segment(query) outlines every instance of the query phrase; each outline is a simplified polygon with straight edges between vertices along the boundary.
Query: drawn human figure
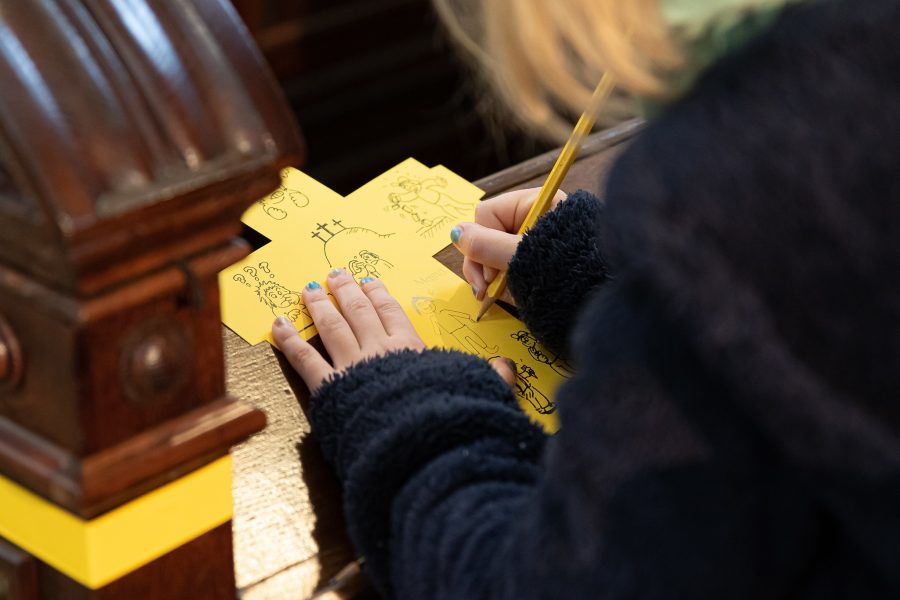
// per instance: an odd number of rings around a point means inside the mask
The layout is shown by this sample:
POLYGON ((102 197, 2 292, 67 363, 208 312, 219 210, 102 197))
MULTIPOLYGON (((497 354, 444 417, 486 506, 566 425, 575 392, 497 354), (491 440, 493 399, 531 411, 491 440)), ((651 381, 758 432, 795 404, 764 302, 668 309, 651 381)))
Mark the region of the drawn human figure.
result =
POLYGON ((424 238, 430 238, 434 236, 436 232, 449 226, 455 220, 443 214, 433 214, 437 210, 432 208, 430 213, 428 208, 423 208, 410 201, 404 201, 400 194, 389 194, 389 204, 385 211, 394 211, 403 219, 408 218, 414 222, 418 227, 416 234, 424 238))
POLYGON ((286 218, 288 213, 285 209, 289 206, 282 204, 285 200, 289 200, 292 205, 297 208, 303 208, 309 204, 309 200, 307 196, 298 190, 290 189, 280 185, 275 191, 258 201, 266 215, 275 220, 282 220, 286 218), (276 206, 281 204, 283 206, 276 206))
POLYGON ((552 414, 556 409, 555 403, 546 397, 535 385, 537 377, 536 373, 533 368, 528 365, 523 363, 518 367, 516 382, 516 390, 518 395, 526 399, 539 414, 552 414))
POLYGON ((376 253, 365 250, 361 250, 348 263, 348 270, 357 279, 368 276, 375 277, 381 277, 381 270, 388 268, 393 268, 393 264, 383 259, 376 253))
POLYGON ((290 290, 282 285, 274 281, 263 281, 257 289, 257 294, 261 302, 269 307, 275 316, 284 316, 296 323, 303 316, 310 318, 310 314, 301 299, 301 294, 290 290))
POLYGON ((571 377, 574 373, 574 368, 565 359, 558 355, 549 351, 527 330, 521 330, 509 336, 525 346, 532 358, 551 367, 559 375, 566 378, 571 377))
POLYGON ((392 185, 402 189, 404 193, 393 193, 389 195, 389 200, 393 203, 401 204, 420 200, 427 204, 437 207, 450 217, 456 219, 466 217, 471 215, 473 204, 460 201, 446 193, 447 181, 440 177, 433 177, 421 180, 416 180, 402 175, 392 185))
POLYGON ((330 223, 319 223, 311 236, 323 242, 324 257, 329 267, 345 266, 349 272, 357 278, 368 276, 381 277, 386 269, 392 269, 394 265, 377 250, 384 242, 395 234, 382 234, 363 227, 346 227, 339 219, 332 219, 330 223))
POLYGON ((500 349, 498 345, 488 346, 484 339, 472 327, 476 322, 468 313, 448 308, 441 308, 444 303, 425 297, 416 297, 411 300, 417 313, 428 316, 435 331, 442 339, 446 334, 455 339, 459 346, 472 354, 485 356, 495 353, 500 349))

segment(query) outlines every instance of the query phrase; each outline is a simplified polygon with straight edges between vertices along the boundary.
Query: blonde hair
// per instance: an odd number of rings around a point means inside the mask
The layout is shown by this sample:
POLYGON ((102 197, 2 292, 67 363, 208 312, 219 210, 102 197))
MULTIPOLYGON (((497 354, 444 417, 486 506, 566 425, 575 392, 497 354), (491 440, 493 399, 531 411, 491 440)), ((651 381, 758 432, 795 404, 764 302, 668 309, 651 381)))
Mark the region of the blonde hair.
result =
POLYGON ((517 117, 527 126, 556 139, 564 139, 570 130, 572 119, 584 110, 597 83, 605 72, 609 72, 621 92, 604 107, 598 122, 604 124, 633 115, 633 104, 627 101, 629 95, 663 99, 670 92, 665 76, 683 63, 682 53, 664 23, 659 0, 433 0, 438 13, 455 41, 478 63, 485 79, 517 117))

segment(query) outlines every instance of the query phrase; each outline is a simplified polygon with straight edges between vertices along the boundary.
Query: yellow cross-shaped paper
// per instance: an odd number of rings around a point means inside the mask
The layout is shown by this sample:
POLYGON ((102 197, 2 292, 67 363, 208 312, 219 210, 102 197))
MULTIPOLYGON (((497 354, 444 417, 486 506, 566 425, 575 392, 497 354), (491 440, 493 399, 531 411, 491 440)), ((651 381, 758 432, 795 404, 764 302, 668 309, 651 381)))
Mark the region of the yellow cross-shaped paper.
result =
POLYGON ((271 338, 271 324, 277 316, 287 316, 307 340, 316 333, 300 292, 311 281, 324 281, 328 271, 337 267, 345 268, 358 280, 366 276, 380 278, 405 311, 428 346, 459 349, 489 359, 496 356, 512 358, 517 364, 516 390, 524 411, 551 433, 558 428, 552 396, 558 384, 571 374, 571 367, 562 359, 546 351, 520 321, 496 305, 476 324, 478 305, 467 284, 432 257, 448 245, 450 229, 460 221, 473 220, 475 207, 484 192, 443 166, 428 167, 410 158, 370 181, 345 198, 296 169, 284 169, 281 186, 247 210, 243 222, 272 240, 242 261, 222 271, 219 276, 223 322, 252 345, 271 338))

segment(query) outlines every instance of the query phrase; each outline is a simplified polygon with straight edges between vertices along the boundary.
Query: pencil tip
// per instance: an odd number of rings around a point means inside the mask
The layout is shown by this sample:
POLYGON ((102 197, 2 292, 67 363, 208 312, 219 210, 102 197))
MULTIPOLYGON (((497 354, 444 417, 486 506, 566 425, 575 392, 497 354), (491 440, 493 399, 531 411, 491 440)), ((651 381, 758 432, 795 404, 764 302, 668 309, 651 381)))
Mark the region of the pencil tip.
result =
POLYGON ((483 301, 475 318, 475 323, 480 322, 480 320, 492 305, 495 299, 490 297, 486 295, 483 301))

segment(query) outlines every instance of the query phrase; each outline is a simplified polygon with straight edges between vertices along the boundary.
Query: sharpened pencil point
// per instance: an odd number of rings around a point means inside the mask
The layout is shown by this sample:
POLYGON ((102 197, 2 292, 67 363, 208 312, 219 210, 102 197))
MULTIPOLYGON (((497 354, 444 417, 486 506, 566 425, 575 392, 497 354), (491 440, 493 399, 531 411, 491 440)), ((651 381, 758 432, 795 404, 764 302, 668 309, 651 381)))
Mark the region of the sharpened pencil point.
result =
POLYGON ((490 308, 494 303, 495 299, 488 295, 486 295, 482 302, 478 312, 474 321, 478 322, 490 308))

